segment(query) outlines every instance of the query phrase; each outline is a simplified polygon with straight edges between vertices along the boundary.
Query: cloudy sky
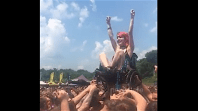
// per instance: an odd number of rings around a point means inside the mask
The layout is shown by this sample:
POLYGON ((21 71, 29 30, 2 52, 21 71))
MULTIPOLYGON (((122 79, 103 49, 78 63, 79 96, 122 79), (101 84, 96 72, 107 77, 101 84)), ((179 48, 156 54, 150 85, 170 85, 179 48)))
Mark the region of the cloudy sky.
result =
POLYGON ((63 69, 68 69, 70 68, 74 70, 83 69, 93 72, 99 65, 99 55, 102 51, 106 53, 109 59, 115 54, 111 45, 107 31, 106 16, 111 16, 111 24, 113 31, 114 35, 119 31, 128 31, 130 18, 130 10, 134 9, 136 13, 134 23, 134 32, 133 32, 135 48, 134 52, 138 55, 138 59, 144 58, 146 53, 146 52, 157 49, 157 0, 147 0, 110 0, 106 1, 102 0, 40 0, 40 68, 50 69, 54 68, 63 69))

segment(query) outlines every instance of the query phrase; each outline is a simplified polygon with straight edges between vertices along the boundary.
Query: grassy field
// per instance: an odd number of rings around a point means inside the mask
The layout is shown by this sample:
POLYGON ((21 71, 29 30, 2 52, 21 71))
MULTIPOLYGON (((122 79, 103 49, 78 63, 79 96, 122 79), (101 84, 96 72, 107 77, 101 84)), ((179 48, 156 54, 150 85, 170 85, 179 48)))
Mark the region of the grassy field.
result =
POLYGON ((153 85, 157 80, 157 74, 154 74, 156 75, 148 78, 146 78, 142 79, 143 84, 148 85, 153 85))

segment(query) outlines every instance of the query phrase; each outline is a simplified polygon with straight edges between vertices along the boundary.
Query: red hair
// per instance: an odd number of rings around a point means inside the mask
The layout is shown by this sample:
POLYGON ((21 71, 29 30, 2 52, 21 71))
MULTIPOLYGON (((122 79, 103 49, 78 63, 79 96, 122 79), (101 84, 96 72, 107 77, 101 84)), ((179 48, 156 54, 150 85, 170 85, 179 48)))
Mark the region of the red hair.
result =
POLYGON ((119 35, 122 39, 122 36, 124 38, 126 42, 126 46, 130 45, 129 44, 129 37, 128 33, 124 32, 118 32, 117 35, 117 39, 119 35))

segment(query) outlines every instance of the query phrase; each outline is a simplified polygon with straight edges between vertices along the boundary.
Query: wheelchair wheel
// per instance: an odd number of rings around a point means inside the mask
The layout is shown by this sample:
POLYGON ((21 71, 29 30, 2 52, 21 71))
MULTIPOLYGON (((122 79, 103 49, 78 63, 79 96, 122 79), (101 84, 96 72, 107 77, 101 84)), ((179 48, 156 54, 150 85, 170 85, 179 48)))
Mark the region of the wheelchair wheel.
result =
POLYGON ((137 75, 139 74, 135 71, 131 73, 133 74, 130 75, 129 85, 129 88, 132 90, 138 86, 136 83, 135 75, 137 75))

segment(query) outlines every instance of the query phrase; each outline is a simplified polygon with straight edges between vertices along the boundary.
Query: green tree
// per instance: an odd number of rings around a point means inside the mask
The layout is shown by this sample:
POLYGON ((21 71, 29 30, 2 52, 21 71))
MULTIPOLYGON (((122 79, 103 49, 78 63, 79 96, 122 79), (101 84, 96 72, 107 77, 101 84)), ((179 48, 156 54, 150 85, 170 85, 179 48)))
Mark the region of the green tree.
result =
POLYGON ((157 50, 153 50, 151 51, 146 53, 145 56, 148 62, 155 64, 157 63, 157 50))
POLYGON ((136 66, 138 73, 143 77, 141 78, 150 77, 153 75, 154 68, 153 70, 153 63, 148 62, 146 58, 145 58, 138 60, 136 66))
POLYGON ((57 81, 55 82, 59 81, 60 73, 64 72, 63 73, 63 79, 61 80, 64 80, 65 83, 65 80, 68 80, 68 75, 70 75, 70 79, 73 79, 78 77, 83 74, 88 80, 92 80, 92 78, 93 78, 95 74, 94 72, 92 73, 91 73, 86 70, 79 70, 75 71, 71 69, 57 69, 55 68, 46 70, 42 68, 41 70, 40 68, 40 72, 42 73, 41 77, 43 81, 48 81, 50 77, 50 75, 53 71, 54 73, 54 81, 57 81))

